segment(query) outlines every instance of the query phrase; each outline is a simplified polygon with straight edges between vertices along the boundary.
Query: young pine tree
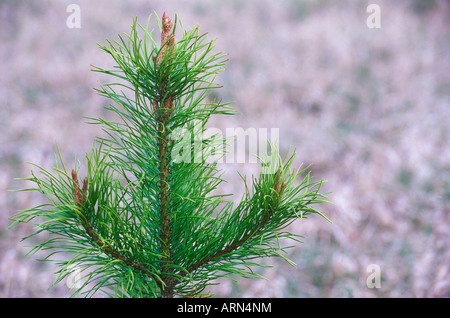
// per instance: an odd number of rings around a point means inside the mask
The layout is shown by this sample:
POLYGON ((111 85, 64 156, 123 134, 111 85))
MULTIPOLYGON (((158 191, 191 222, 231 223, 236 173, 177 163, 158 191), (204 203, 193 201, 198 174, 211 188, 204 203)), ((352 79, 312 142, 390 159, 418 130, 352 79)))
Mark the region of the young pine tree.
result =
POLYGON ((78 286, 71 295, 83 294, 88 297, 100 290, 116 297, 166 297, 181 296, 192 297, 209 296, 203 291, 219 277, 240 276, 250 278, 261 277, 251 269, 262 264, 257 261, 265 257, 281 257, 294 264, 284 256, 286 248, 279 245, 280 239, 300 240, 298 235, 285 230, 288 225, 311 214, 323 215, 311 206, 324 201, 325 196, 319 192, 322 181, 312 182, 308 169, 291 169, 294 154, 281 159, 274 146, 266 159, 262 158, 261 173, 246 190, 240 202, 235 204, 214 192, 222 182, 216 163, 208 157, 211 149, 226 144, 215 136, 208 138, 196 138, 199 124, 203 133, 207 121, 214 114, 235 114, 228 105, 208 99, 210 91, 219 87, 214 80, 225 64, 224 54, 213 53, 214 42, 208 42, 196 27, 187 32, 175 18, 175 24, 166 13, 158 20, 162 44, 157 44, 147 26, 143 27, 134 19, 130 34, 99 48, 112 56, 117 65, 112 71, 94 67, 94 71, 116 77, 116 82, 102 85, 98 92, 113 102, 108 108, 120 117, 120 122, 91 118, 94 123, 102 125, 108 137, 96 139, 91 153, 86 155, 86 164, 67 169, 60 156, 53 173, 38 166, 40 174, 24 179, 34 182, 36 187, 21 190, 38 191, 48 199, 48 203, 19 212, 13 217, 14 225, 21 222, 32 223, 38 228, 25 239, 44 231, 48 232, 48 240, 34 246, 31 253, 41 250, 50 251, 46 259, 60 252, 70 256, 56 261, 59 268, 56 283, 68 278, 76 269, 78 286), (182 38, 175 40, 175 28, 181 28, 182 38))

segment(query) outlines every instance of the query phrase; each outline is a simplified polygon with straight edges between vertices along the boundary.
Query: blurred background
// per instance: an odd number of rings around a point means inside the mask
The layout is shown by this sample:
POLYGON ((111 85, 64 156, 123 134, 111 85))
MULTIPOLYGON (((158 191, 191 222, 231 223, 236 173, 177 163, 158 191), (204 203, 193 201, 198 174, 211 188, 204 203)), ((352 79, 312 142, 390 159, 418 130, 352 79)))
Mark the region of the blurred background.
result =
MULTIPOLYGON (((109 102, 92 89, 108 79, 90 71, 91 64, 109 69, 114 62, 96 46, 129 31, 133 15, 144 25, 151 12, 177 14, 187 30, 196 25, 212 39, 217 39, 217 50, 227 53, 229 60, 226 69, 216 80, 224 87, 215 93, 225 101, 233 101, 239 116, 212 120, 211 125, 221 128, 232 127, 279 128, 282 155, 290 147, 297 148, 296 165, 311 164, 314 178, 328 180, 324 188, 333 204, 320 207, 334 224, 316 216, 294 223, 290 230, 305 236, 303 243, 290 250, 290 257, 297 265, 296 269, 278 259, 264 260, 272 268, 259 271, 269 280, 225 280, 207 290, 221 297, 450 297, 450 0, 433 0, 365 1, 359 0, 238 0, 220 1, 202 0, 128 1, 0 0, 0 297, 66 297, 64 283, 48 289, 55 279, 56 264, 25 257, 27 242, 21 243, 20 238, 32 232, 31 226, 21 225, 8 231, 9 219, 17 210, 29 208, 43 202, 43 198, 33 193, 9 192, 29 185, 14 178, 29 177, 33 162, 49 169, 55 165, 56 141, 67 166, 74 166, 75 160, 91 150, 95 136, 101 134, 100 127, 86 124, 84 116, 109 118, 110 114, 103 109, 109 102), (366 23, 370 13, 365 11, 371 2, 381 7, 381 28, 369 28, 366 23), (69 28, 66 22, 71 13, 65 12, 69 4, 80 5, 81 28, 69 28), (380 288, 368 286, 371 264, 379 266, 380 288)), ((240 197, 243 186, 236 172, 251 174, 253 168, 245 165, 223 165, 229 182, 225 190, 240 197)), ((154 19, 151 26, 158 29, 154 19)))

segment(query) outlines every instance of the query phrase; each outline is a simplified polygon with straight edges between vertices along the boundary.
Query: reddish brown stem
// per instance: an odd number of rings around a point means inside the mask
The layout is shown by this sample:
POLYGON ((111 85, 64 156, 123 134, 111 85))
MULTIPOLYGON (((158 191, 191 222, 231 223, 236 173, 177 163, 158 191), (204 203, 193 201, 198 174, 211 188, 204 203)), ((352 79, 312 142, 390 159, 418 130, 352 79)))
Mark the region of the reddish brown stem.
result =
MULTIPOLYGON (((163 79, 165 82, 161 84, 160 100, 153 103, 153 107, 159 122, 158 127, 158 138, 157 142, 158 146, 159 172, 159 186, 160 220, 161 228, 160 233, 161 243, 160 250, 162 254, 161 261, 161 277, 164 283, 161 293, 162 297, 172 297, 175 280, 171 275, 173 271, 170 267, 171 259, 171 213, 169 205, 170 193, 170 172, 168 151, 169 137, 168 121, 173 111, 174 103, 170 92, 164 90, 167 87, 168 75, 164 74, 163 79)), ((173 23, 165 11, 162 18, 161 48, 160 53, 157 58, 157 67, 161 67, 163 61, 167 60, 167 55, 173 53, 174 36, 171 32, 173 23)))

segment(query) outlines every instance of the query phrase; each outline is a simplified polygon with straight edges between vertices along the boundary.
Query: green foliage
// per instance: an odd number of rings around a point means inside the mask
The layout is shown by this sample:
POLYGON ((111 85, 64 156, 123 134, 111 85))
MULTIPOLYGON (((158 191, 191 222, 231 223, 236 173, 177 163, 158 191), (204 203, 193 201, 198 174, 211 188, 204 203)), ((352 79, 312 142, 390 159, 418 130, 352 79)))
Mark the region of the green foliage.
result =
MULTIPOLYGON (((99 48, 113 57, 118 66, 111 70, 94 67, 94 71, 110 75, 117 81, 103 85, 96 91, 114 102, 107 108, 121 117, 121 123, 100 118, 91 118, 93 124, 101 124, 108 137, 96 139, 91 153, 86 155, 87 169, 83 187, 78 182, 79 166, 71 173, 67 170, 58 151, 57 165, 52 173, 38 166, 39 174, 25 179, 33 182, 37 186, 20 191, 38 191, 48 199, 48 203, 19 212, 13 219, 15 224, 22 222, 34 224, 38 230, 24 239, 44 231, 49 233, 49 239, 35 246, 31 251, 48 250, 48 260, 58 253, 71 253, 74 257, 56 261, 59 267, 56 283, 68 278, 77 268, 80 287, 73 290, 73 295, 91 296, 100 290, 116 297, 146 297, 201 296, 206 286, 213 284, 215 279, 233 274, 249 278, 261 277, 251 267, 260 265, 259 260, 264 257, 280 257, 294 265, 286 256, 287 248, 279 244, 282 239, 300 240, 300 236, 285 230, 288 225, 311 214, 324 215, 312 206, 327 199, 320 192, 322 181, 313 182, 307 168, 292 169, 294 154, 281 158, 273 146, 268 156, 275 156, 275 160, 262 162, 278 165, 273 173, 261 173, 252 183, 237 205, 214 192, 223 181, 215 162, 208 162, 208 150, 217 140, 212 137, 192 140, 188 148, 179 149, 172 134, 179 129, 194 133, 195 123, 200 122, 202 131, 211 115, 232 115, 235 111, 227 104, 209 99, 210 90, 221 87, 213 82, 218 72, 222 71, 226 61, 223 54, 213 52, 214 42, 206 40, 206 34, 199 34, 198 26, 187 32, 177 20, 173 29, 181 28, 182 39, 173 42, 174 31, 158 48, 152 32, 147 31, 150 19, 144 28, 134 19, 130 34, 99 48), (176 161, 171 157, 181 152, 184 160, 176 161), (197 154, 199 142, 201 153, 197 154)), ((168 21, 164 17, 159 27, 163 37, 168 21)))

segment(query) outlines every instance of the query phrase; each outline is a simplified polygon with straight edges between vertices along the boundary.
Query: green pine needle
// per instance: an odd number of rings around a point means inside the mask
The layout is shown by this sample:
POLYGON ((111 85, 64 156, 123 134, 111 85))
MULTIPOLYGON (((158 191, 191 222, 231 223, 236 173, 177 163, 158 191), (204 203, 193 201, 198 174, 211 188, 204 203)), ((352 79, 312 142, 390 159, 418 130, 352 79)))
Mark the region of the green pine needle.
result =
MULTIPOLYGON (((44 231, 50 235, 30 250, 31 255, 39 251, 47 253, 43 260, 54 260, 58 267, 55 284, 71 281, 67 288, 72 296, 91 296, 100 291, 112 297, 168 297, 179 296, 194 297, 209 296, 203 292, 207 286, 216 284, 219 277, 264 278, 253 269, 262 266, 261 258, 278 257, 295 266, 286 255, 289 248, 280 243, 285 240, 300 242, 301 236, 286 229, 293 221, 301 221, 309 215, 316 214, 330 221, 323 213, 313 207, 327 200, 320 191, 323 181, 313 181, 308 168, 291 169, 296 153, 289 153, 282 159, 272 144, 267 158, 259 158, 263 165, 269 163, 278 165, 273 174, 261 173, 248 187, 237 205, 225 195, 214 194, 224 180, 215 162, 208 161, 211 150, 227 142, 214 137, 198 139, 205 130, 205 123, 214 115, 234 115, 235 111, 226 103, 210 99, 212 91, 221 87, 215 82, 217 74, 225 69, 226 55, 214 51, 214 44, 196 27, 186 31, 177 18, 173 27, 183 35, 170 46, 170 39, 158 47, 148 18, 145 28, 134 17, 130 33, 99 47, 114 59, 117 65, 110 71, 94 65, 93 71, 109 75, 116 81, 101 85, 96 92, 112 101, 107 109, 118 115, 120 122, 88 117, 91 124, 101 125, 107 136, 95 140, 91 152, 86 154, 85 164, 66 169, 58 146, 55 167, 52 172, 34 164, 38 171, 21 180, 33 182, 34 186, 16 191, 38 191, 48 202, 19 212, 13 218, 11 228, 20 223, 35 225, 35 231, 22 239, 29 239, 44 231), (59 254, 66 255, 61 259, 54 259, 59 254), (183 160, 175 161, 173 155, 183 160)), ((160 32, 164 32, 165 24, 155 13, 160 32)))

